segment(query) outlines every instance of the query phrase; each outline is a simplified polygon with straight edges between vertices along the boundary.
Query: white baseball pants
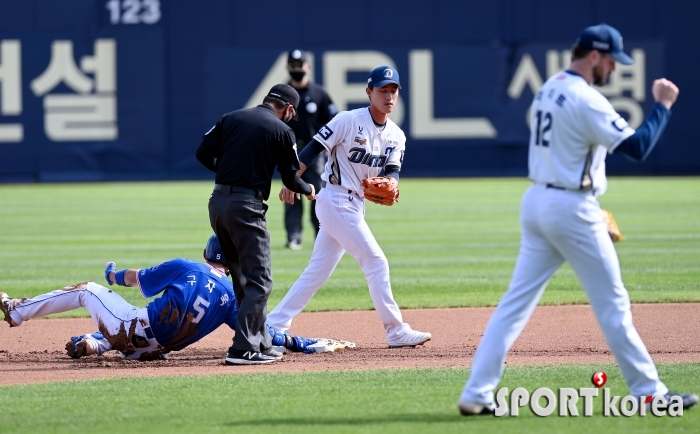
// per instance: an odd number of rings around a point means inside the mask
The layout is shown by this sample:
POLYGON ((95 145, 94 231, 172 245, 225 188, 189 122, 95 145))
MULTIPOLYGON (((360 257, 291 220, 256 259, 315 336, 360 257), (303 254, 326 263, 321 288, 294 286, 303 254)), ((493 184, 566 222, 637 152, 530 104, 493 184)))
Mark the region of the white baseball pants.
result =
POLYGON ((86 282, 70 286, 28 299, 20 304, 10 311, 11 319, 19 325, 24 321, 37 317, 64 312, 85 307, 105 339, 99 341, 98 355, 112 349, 119 351, 127 358, 132 359, 147 358, 152 352, 163 352, 163 347, 158 344, 150 329, 150 325, 146 308, 138 308, 125 301, 121 296, 109 289, 93 282, 86 282))
POLYGON ((494 391, 502 375, 506 354, 527 323, 552 275, 567 260, 582 284, 607 343, 614 355, 633 396, 664 395, 668 390, 659 379, 656 368, 632 321, 629 296, 622 282, 617 254, 608 233, 596 198, 589 192, 578 192, 548 188, 543 185, 533 185, 525 193, 522 202, 520 219, 522 230, 521 246, 511 283, 489 321, 475 355, 470 376, 461 395, 463 400, 484 404, 494 403, 494 391))
POLYGON ((321 225, 309 264, 282 300, 268 315, 267 323, 277 330, 285 332, 289 329, 295 316, 300 313, 318 290, 329 278, 345 252, 357 260, 367 279, 371 299, 384 326, 387 339, 396 339, 410 330, 409 325, 403 322, 401 312, 393 297, 389 276, 388 261, 364 219, 365 207, 364 200, 340 187, 329 184, 317 196, 316 212, 321 225))

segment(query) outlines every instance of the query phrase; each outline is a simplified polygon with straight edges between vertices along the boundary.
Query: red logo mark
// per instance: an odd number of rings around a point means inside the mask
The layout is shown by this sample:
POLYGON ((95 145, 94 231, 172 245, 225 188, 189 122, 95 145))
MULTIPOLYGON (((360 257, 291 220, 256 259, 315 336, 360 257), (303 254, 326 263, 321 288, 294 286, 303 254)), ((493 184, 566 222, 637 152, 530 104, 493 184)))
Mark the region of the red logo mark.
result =
POLYGON ((605 372, 599 371, 595 373, 592 375, 591 380, 593 384, 596 388, 600 388, 604 386, 606 384, 607 380, 607 376, 605 372))
POLYGON ((645 403, 648 403, 652 401, 653 397, 651 394, 650 396, 649 396, 645 399, 645 403))

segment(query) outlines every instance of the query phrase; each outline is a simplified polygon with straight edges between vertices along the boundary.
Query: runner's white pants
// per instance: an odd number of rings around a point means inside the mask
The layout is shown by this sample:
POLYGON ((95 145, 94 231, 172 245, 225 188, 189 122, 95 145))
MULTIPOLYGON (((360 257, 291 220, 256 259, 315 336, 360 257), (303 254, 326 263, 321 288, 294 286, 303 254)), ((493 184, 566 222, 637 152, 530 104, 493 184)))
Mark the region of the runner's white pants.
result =
POLYGON ((629 296, 622 282, 617 254, 608 233, 596 198, 590 193, 554 189, 539 185, 532 185, 524 195, 521 207, 522 238, 520 250, 510 286, 491 317, 475 354, 470 376, 460 398, 476 403, 487 404, 494 402, 494 391, 502 375, 506 354, 525 326, 536 306, 551 276, 565 261, 569 263, 581 282, 604 336, 620 367, 633 396, 661 395, 667 393, 667 387, 659 380, 656 368, 632 321, 629 296))
POLYGON ((401 312, 393 297, 390 281, 388 261, 364 219, 365 205, 362 199, 340 187, 328 184, 317 196, 316 212, 321 225, 309 264, 282 300, 269 314, 267 318, 268 324, 277 330, 285 332, 289 329, 295 316, 300 313, 318 290, 329 278, 345 252, 357 260, 367 279, 371 299, 385 329, 387 339, 396 339, 410 330, 409 325, 403 322, 401 312))
POLYGON ((151 331, 146 308, 138 308, 125 301, 121 296, 109 289, 93 282, 84 282, 57 290, 25 300, 10 311, 11 319, 19 325, 26 320, 51 314, 65 312, 85 306, 99 330, 104 335, 104 340, 98 340, 98 355, 112 349, 119 351, 126 357, 130 359, 148 358, 153 352, 163 352, 163 347, 159 345, 151 331))

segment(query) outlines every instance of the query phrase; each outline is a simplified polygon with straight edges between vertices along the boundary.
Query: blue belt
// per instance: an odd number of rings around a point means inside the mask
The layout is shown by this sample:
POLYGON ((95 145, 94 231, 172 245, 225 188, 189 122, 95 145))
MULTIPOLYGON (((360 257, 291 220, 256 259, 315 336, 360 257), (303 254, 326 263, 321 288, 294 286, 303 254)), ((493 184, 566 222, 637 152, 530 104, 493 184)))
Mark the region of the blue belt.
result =
POLYGON ((243 187, 235 186, 220 184, 215 184, 214 191, 219 191, 221 195, 227 196, 233 194, 237 193, 251 195, 258 199, 264 199, 262 191, 243 187))
MULTIPOLYGON (((324 188, 328 185, 326 181, 322 181, 322 188, 324 188)), ((351 190, 347 190, 347 191, 349 194, 353 194, 355 192, 351 190)), ((342 186, 333 184, 330 185, 335 186, 341 188, 342 188, 342 186)))
POLYGON ((564 187, 557 186, 553 184, 548 184, 550 183, 546 184, 546 188, 554 189, 559 190, 566 190, 566 188, 564 187))
POLYGON ((552 189, 566 191, 595 194, 595 190, 590 188, 584 189, 570 189, 552 184, 549 183, 545 185, 547 189, 552 189))

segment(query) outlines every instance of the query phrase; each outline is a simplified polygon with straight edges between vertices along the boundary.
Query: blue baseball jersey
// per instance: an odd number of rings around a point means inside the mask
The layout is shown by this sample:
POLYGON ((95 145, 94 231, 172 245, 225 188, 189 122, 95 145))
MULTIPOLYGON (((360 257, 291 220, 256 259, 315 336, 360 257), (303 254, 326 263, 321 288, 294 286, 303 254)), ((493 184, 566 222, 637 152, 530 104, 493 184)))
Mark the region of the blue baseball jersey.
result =
POLYGON ((163 292, 162 296, 147 305, 150 326, 156 339, 162 346, 175 351, 180 350, 204 337, 225 323, 234 330, 238 313, 238 309, 232 283, 228 277, 220 271, 206 264, 178 258, 153 267, 139 270, 137 274, 139 287, 144 297, 151 297, 163 292))

